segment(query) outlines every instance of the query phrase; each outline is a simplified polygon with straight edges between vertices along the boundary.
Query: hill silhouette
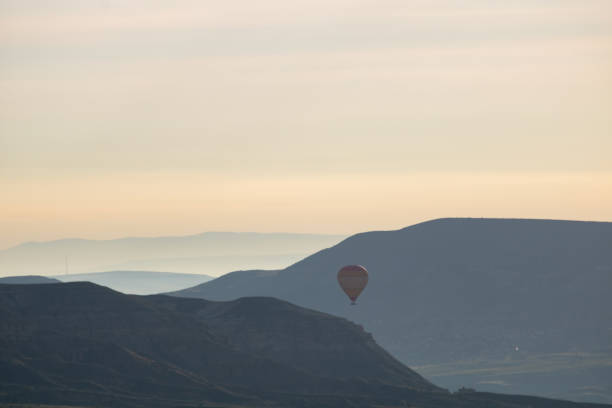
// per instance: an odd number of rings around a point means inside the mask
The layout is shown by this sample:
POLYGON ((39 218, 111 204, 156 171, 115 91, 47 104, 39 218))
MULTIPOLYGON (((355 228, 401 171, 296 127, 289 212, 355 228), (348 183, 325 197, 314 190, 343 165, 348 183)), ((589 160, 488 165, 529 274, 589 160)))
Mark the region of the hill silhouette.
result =
POLYGON ((438 219, 395 231, 368 232, 351 236, 334 247, 318 252, 283 270, 234 272, 204 284, 178 292, 172 295, 220 300, 229 300, 245 296, 272 296, 306 307, 345 317, 361 324, 392 354, 447 387, 466 385, 506 392, 525 392, 587 400, 612 401, 612 369, 612 295, 612 223, 507 219, 438 219), (336 283, 336 271, 345 264, 361 264, 369 270, 371 281, 353 308, 336 283))
POLYGON ((0 285, 0 403, 72 405, 108 407, 179 407, 225 406, 240 407, 271 406, 319 407, 416 406, 425 408, 452 407, 475 408, 484 406, 496 408, 592 407, 587 405, 529 397, 496 395, 470 392, 451 394, 437 387, 394 359, 374 342, 371 336, 358 326, 343 319, 299 307, 272 298, 248 298, 230 302, 212 302, 199 299, 126 295, 89 283, 67 283, 54 285, 0 285))
POLYGON ((24 276, 16 276, 0 277, 0 284, 35 284, 56 283, 60 283, 60 281, 56 279, 48 277, 33 275, 26 275, 24 276))

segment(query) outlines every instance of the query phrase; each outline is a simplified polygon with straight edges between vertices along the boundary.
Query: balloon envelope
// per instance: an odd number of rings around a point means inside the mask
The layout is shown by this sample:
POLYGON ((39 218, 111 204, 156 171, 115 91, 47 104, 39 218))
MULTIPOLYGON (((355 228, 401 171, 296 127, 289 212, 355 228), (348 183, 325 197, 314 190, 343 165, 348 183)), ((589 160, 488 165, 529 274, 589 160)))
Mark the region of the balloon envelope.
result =
POLYGON ((342 289, 353 302, 354 302, 368 283, 368 272, 363 266, 357 265, 349 265, 340 269, 337 276, 338 281, 342 289))

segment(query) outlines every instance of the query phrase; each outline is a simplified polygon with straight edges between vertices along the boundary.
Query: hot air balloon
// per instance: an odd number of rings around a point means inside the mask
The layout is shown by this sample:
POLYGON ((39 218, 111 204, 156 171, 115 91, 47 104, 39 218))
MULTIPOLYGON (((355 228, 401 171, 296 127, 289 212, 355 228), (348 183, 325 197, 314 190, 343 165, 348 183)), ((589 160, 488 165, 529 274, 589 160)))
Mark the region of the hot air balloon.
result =
POLYGON ((368 283, 368 272, 363 266, 357 265, 348 265, 340 269, 337 276, 338 281, 342 289, 350 299, 353 306, 357 298, 368 283))

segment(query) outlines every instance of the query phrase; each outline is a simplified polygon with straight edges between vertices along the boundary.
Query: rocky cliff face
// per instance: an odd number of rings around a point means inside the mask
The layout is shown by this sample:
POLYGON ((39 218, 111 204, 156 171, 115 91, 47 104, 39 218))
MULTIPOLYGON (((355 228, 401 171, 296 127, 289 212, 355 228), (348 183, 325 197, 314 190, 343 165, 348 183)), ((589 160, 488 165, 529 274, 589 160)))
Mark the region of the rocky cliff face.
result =
POLYGON ((400 363, 377 345, 370 333, 365 332, 362 327, 346 320, 312 310, 301 308, 286 302, 271 298, 242 298, 232 302, 210 302, 208 306, 197 311, 197 315, 214 333, 223 337, 235 348, 240 351, 273 360, 321 377, 343 379, 358 378, 379 383, 432 391, 432 386, 416 373, 400 363))

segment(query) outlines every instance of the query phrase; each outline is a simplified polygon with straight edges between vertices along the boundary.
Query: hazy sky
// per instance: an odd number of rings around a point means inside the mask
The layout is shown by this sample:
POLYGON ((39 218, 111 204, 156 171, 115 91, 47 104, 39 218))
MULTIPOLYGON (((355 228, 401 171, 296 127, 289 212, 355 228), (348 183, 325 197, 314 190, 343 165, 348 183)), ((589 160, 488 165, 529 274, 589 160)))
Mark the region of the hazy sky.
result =
POLYGON ((266 0, 252 1, 0 0, 0 249, 25 241, 77 236, 92 238, 193 233, 209 230, 355 233, 363 230, 398 228, 430 218, 449 216, 523 217, 612 220, 612 0, 266 0))

